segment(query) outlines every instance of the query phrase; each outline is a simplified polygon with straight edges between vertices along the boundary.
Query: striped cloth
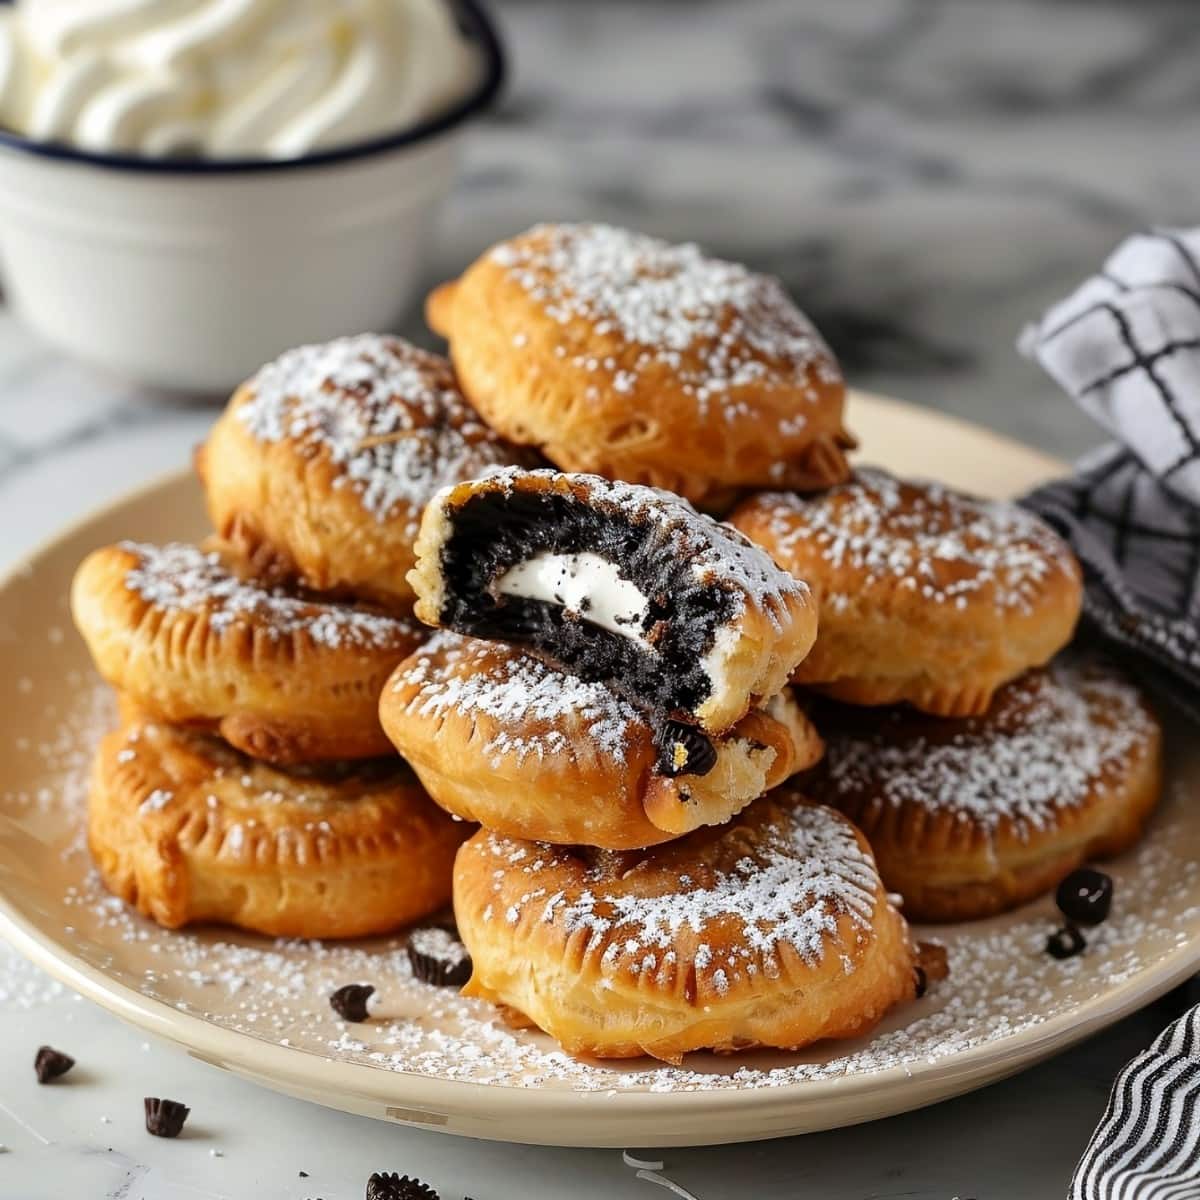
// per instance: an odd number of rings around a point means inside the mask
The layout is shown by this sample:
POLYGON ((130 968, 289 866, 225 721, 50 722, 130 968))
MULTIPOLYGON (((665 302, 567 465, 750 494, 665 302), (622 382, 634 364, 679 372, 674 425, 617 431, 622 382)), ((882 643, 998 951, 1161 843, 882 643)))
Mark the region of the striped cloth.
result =
POLYGON ((1069 1200, 1193 1200, 1200 1195, 1200 1005, 1167 1027, 1147 1050, 1135 1057, 1118 1076, 1104 1115, 1072 1177, 1069 1200))
MULTIPOLYGON (((1134 659, 1137 673, 1200 722, 1200 231, 1163 230, 1130 238, 1113 253, 1100 272, 1023 333, 1020 346, 1117 440, 1078 464, 1075 474, 1034 491, 1022 501, 1050 521, 1070 540, 1085 570, 1084 623, 1115 649, 1134 659)), ((1174 1022, 1118 1075, 1104 1116, 1072 1178, 1069 1200, 1200 1200, 1200 1009, 1199 1005, 1174 1022)))

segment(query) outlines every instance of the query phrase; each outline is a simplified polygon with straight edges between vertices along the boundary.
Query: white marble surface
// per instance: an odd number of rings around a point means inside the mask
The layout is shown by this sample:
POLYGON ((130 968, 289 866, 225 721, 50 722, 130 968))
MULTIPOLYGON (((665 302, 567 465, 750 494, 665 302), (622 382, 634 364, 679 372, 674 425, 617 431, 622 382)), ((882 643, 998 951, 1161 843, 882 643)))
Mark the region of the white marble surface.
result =
MULTIPOLYGON (((1152 223, 1192 223, 1200 209, 1194 137, 1200 102, 1195 66, 1200 22, 1192 0, 1143 0, 1138 5, 1027 0, 742 0, 732 3, 655 0, 597 4, 510 0, 501 7, 517 70, 503 107, 472 142, 460 188, 444 219, 429 280, 450 275, 489 241, 541 218, 598 217, 688 238, 781 274, 831 338, 855 383, 955 412, 1065 455, 1092 444, 1093 430, 1011 346, 1021 324, 1088 272, 1126 231, 1152 223)), ((0 1195, 6 1200, 62 1198, 359 1197, 372 1169, 418 1173, 451 1198, 657 1196, 611 1153, 546 1150, 465 1142, 355 1119, 270 1095, 141 1036, 12 961, 0 953, 0 1195), (187 1136, 175 1143, 152 1140, 141 1130, 140 1099, 148 1092, 174 1094, 194 1107, 187 1136), (77 1054, 81 1066, 57 1087, 38 1088, 30 1066, 34 1047, 46 1040, 77 1054)), ((865 1127, 777 1143, 666 1153, 667 1173, 703 1200, 731 1197, 1059 1198, 1118 1066, 1166 1022, 1170 1007, 1161 1004, 1054 1062, 958 1102, 865 1127)), ((0 563, 7 564, 98 503, 183 462, 214 414, 204 403, 148 397, 57 358, 0 311, 0 563)))

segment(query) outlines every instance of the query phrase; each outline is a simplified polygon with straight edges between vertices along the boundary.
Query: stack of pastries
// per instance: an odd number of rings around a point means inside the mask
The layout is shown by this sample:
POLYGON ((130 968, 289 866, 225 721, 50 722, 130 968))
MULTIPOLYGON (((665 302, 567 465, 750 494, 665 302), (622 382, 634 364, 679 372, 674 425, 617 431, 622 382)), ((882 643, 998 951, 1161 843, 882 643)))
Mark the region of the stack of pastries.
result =
POLYGON ((377 713, 378 694, 391 671, 426 639, 404 578, 423 505, 442 485, 494 465, 521 462, 523 453, 486 428, 463 398, 445 361, 394 338, 367 336, 287 352, 241 387, 196 458, 215 532, 205 545, 121 543, 96 550, 79 566, 72 588, 72 612, 99 672, 119 693, 120 726, 101 742, 91 777, 88 837, 98 869, 111 890, 166 927, 214 920, 273 935, 344 938, 386 931, 442 908, 449 901, 452 860, 468 830, 434 805, 383 733, 377 713))
POLYGON ((692 1049, 790 1048, 864 1032, 926 982, 906 918, 953 921, 989 915, 1039 895, 1084 861, 1133 842, 1159 794, 1160 729, 1136 687, 1106 664, 1058 655, 1072 638, 1081 603, 1080 567, 1058 535, 1023 509, 849 465, 843 382, 832 353, 775 280, 682 246, 601 225, 548 225, 499 244, 428 299, 429 324, 449 342, 449 363, 389 337, 351 338, 287 353, 239 389, 196 458, 215 532, 205 547, 120 545, 93 553, 75 579, 73 611, 101 672, 121 693, 122 724, 97 754, 90 808, 90 844, 108 886, 165 925, 217 919, 272 933, 336 937, 391 928, 429 913, 450 898, 472 973, 463 991, 498 1003, 512 1022, 541 1027, 574 1054, 677 1060, 692 1049))

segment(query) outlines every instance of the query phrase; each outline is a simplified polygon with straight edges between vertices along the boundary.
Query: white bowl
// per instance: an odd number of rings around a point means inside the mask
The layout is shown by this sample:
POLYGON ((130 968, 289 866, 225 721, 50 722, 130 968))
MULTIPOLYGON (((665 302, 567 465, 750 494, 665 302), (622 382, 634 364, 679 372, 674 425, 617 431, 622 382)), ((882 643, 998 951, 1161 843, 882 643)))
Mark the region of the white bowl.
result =
POLYGON ((65 352, 148 386, 195 392, 225 392, 287 347, 365 330, 393 328, 413 301, 436 211, 453 182, 464 123, 492 101, 504 77, 503 55, 493 28, 472 0, 457 0, 457 10, 484 58, 479 84, 453 108, 420 126, 374 141, 293 160, 183 161, 96 154, 0 132, 0 268, 7 297, 35 330, 65 352))

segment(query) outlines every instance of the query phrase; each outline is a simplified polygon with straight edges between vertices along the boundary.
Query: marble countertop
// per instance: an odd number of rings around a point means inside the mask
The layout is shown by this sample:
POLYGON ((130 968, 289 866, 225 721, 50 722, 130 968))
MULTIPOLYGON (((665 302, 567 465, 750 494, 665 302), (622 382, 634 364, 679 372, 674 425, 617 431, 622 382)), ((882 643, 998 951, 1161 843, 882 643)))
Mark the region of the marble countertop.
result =
MULTIPOLYGON (((620 0, 602 5, 558 0, 507 0, 499 5, 515 64, 506 101, 473 138, 429 268, 430 283, 454 273, 490 241, 543 218, 595 217, 687 239, 781 275, 837 349, 854 384, 953 412, 1068 457, 1096 442, 1096 432, 1012 346, 1021 326, 1095 267, 1124 233, 1152 224, 1192 223, 1200 211, 1200 176, 1194 151, 1200 95, 1195 69, 1200 33, 1193 0, 1144 0, 1138 5, 1041 0, 739 0, 620 0)), ((17 1200, 57 1197, 351 1199, 372 1169, 418 1173, 454 1199, 496 1200, 531 1195, 654 1196, 614 1152, 545 1150, 452 1140, 344 1116, 269 1094, 143 1038, 0 950, 0 1195, 17 1200), (166 1082, 195 1109, 188 1138, 159 1144, 140 1131, 140 1096, 166 1082), (54 1090, 35 1086, 29 1060, 42 1040, 77 1050, 81 1068, 54 1090)), ((1165 1024, 1176 996, 1037 1070, 958 1101, 866 1127, 774 1143, 665 1153, 668 1174, 703 1200, 733 1197, 1059 1198, 1119 1065, 1165 1024)), ((183 464, 216 412, 210 402, 149 396, 58 357, 0 309, 0 564, 9 564, 68 522, 138 483, 183 464)), ((416 319, 405 332, 427 341, 416 319)))

